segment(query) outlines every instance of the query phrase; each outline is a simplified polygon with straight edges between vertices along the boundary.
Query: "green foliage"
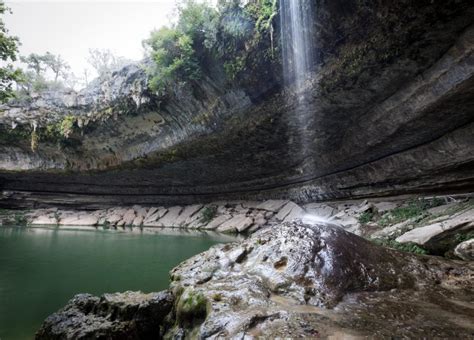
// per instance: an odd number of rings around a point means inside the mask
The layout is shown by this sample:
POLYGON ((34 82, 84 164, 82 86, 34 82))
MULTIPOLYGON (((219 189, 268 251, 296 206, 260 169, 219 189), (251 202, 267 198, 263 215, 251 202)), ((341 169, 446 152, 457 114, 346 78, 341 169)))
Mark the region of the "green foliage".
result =
POLYGON ((363 212, 358 218, 358 221, 362 224, 366 224, 374 220, 375 214, 371 211, 365 211, 367 212, 363 212))
POLYGON ((394 240, 384 240, 376 239, 378 240, 373 240, 373 242, 379 245, 405 252, 423 255, 429 254, 429 252, 425 249, 418 245, 414 243, 400 243, 394 240))
POLYGON ((265 34, 269 31, 273 30, 272 26, 272 22, 277 13, 277 0, 261 0, 249 4, 246 11, 253 17, 256 18, 255 28, 258 34, 265 34))
POLYGON ((67 72, 71 67, 64 61, 60 55, 55 55, 50 52, 47 52, 43 55, 32 53, 27 56, 23 56, 19 59, 28 66, 27 68, 32 70, 36 76, 41 76, 47 69, 51 70, 54 76, 54 82, 57 82, 60 76, 64 78, 67 77, 67 72))
POLYGON ((27 219, 25 215, 25 211, 20 211, 5 209, 0 209, 0 222, 6 225, 23 226, 27 225, 27 219))
POLYGON ((210 206, 202 209, 201 213, 201 217, 200 222, 204 224, 207 224, 212 221, 215 217, 217 213, 217 207, 215 206, 210 206))
POLYGON ((182 324, 185 323, 192 323, 196 321, 205 317, 207 313, 207 299, 203 293, 194 291, 190 288, 183 292, 183 293, 180 297, 176 307, 178 321, 182 324))
POLYGON ((31 138, 31 134, 32 130, 30 127, 19 126, 14 129, 10 129, 5 127, 0 127, 0 142, 5 145, 12 144, 16 143, 20 141, 27 141, 31 138))
POLYGON ((474 238, 474 231, 471 231, 467 233, 458 233, 454 235, 454 239, 456 243, 460 243, 474 238))
POLYGON ((46 70, 46 66, 44 62, 44 57, 41 55, 34 53, 32 53, 27 56, 24 56, 20 57, 21 62, 25 63, 28 69, 33 70, 34 74, 39 75, 45 71, 46 70))
POLYGON ((144 42, 151 47, 152 51, 151 55, 155 63, 153 69, 149 70, 152 76, 150 80, 150 88, 155 91, 162 92, 175 80, 182 79, 199 79, 201 75, 198 62, 192 44, 193 42, 191 37, 177 29, 164 27, 159 30, 152 33, 152 36, 144 42))
POLYGON ((244 57, 240 56, 238 56, 232 61, 228 61, 224 63, 224 69, 226 73, 231 80, 234 80, 237 76, 245 67, 246 62, 244 57))
POLYGON ((26 216, 22 213, 16 213, 14 216, 14 221, 15 225, 22 226, 26 225, 27 224, 27 220, 26 216))
POLYGON ((249 67, 252 67, 254 63, 265 61, 270 61, 274 58, 273 25, 273 21, 277 13, 277 2, 273 0, 260 0, 251 2, 244 6, 239 5, 231 1, 226 1, 221 4, 220 9, 219 34, 220 38, 216 48, 215 54, 223 61, 225 70, 228 77, 232 80, 236 79, 242 71, 249 67), (260 50, 258 60, 250 59, 250 53, 256 50, 260 50))
POLYGON ((202 28, 205 22, 205 9, 207 8, 205 4, 199 4, 193 1, 188 1, 186 6, 180 9, 180 19, 175 27, 170 28, 164 27, 152 33, 149 39, 145 40, 143 43, 151 49, 151 56, 156 65, 148 72, 151 74, 150 87, 153 91, 163 92, 168 85, 177 80, 196 80, 200 78, 201 74, 199 64, 193 44, 198 35, 202 35, 202 28))
POLYGON ((390 214, 394 223, 397 223, 411 218, 416 217, 422 214, 424 210, 422 205, 417 202, 411 202, 406 206, 397 208, 391 211, 390 214))
POLYGON ((76 120, 74 116, 69 115, 69 116, 64 117, 64 119, 60 122, 59 129, 60 134, 64 137, 67 138, 72 134, 75 122, 76 122, 76 120))
POLYGON ((31 150, 35 153, 40 146, 40 142, 44 142, 55 143, 62 147, 65 146, 72 145, 67 141, 76 128, 76 119, 74 116, 68 115, 61 120, 55 123, 52 123, 44 127, 33 128, 25 125, 19 126, 13 129, 0 129, 0 142, 3 144, 12 144, 25 143, 29 141, 31 150))
POLYGON ((192 39, 193 43, 205 45, 207 48, 211 48, 216 41, 217 37, 216 21, 218 17, 218 13, 216 9, 211 6, 209 2, 206 1, 202 2, 198 2, 194 0, 183 0, 178 5, 178 10, 179 20, 176 26, 177 30, 187 35, 192 39))
POLYGON ((394 209, 382 216, 382 218, 377 222, 381 226, 385 226, 402 222, 412 218, 417 218, 421 219, 426 215, 425 211, 430 208, 441 205, 444 201, 436 198, 431 200, 413 200, 409 202, 406 206, 399 207, 394 209))
POLYGON ((20 59, 26 66, 28 70, 22 75, 21 84, 21 89, 16 96, 28 96, 30 92, 40 92, 48 90, 51 91, 63 89, 66 87, 64 82, 68 82, 75 75, 69 73, 70 67, 62 58, 60 55, 55 55, 49 52, 47 52, 43 55, 32 53, 27 56, 22 56, 20 59), (49 80, 46 74, 47 69, 53 74, 53 78, 49 80))
POLYGON ((164 27, 152 33, 150 38, 143 42, 148 49, 155 64, 148 71, 150 78, 150 89, 162 93, 173 85, 192 80, 201 79, 202 69, 208 67, 208 63, 217 62, 222 65, 229 79, 234 80, 251 63, 256 63, 274 58, 273 33, 273 22, 277 12, 277 0, 259 0, 250 2, 244 5, 239 0, 221 0, 215 8, 207 2, 199 2, 195 0, 182 0, 178 6, 178 22, 170 28, 164 27), (250 53, 257 50, 262 51, 256 60, 249 58, 250 53))
POLYGON ((223 295, 220 293, 214 293, 212 297, 213 301, 219 302, 222 301, 223 295))
POLYGON ((76 118, 71 115, 67 115, 61 120, 55 123, 49 124, 45 128, 41 130, 41 135, 45 140, 53 142, 55 141, 58 142, 69 138, 74 131, 76 124, 76 118))
MULTIPOLYGON (((8 31, 5 26, 4 21, 0 17, 0 60, 2 61, 2 65, 0 68, 0 103, 4 103, 15 96, 13 88, 13 84, 21 81, 22 77, 22 71, 14 67, 12 63, 17 60, 18 46, 19 41, 17 37, 8 36, 8 31)), ((2 16, 9 11, 4 2, 0 0, 0 15, 2 16)))

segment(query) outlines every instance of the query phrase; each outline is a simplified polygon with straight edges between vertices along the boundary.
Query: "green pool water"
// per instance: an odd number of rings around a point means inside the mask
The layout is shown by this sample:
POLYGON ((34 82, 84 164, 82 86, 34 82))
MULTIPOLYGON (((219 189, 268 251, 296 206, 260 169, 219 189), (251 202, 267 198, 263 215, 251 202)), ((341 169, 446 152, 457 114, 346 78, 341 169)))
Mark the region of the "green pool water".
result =
POLYGON ((140 290, 144 292, 160 291, 168 287, 169 279, 168 271, 180 262, 207 249, 214 244, 233 240, 225 236, 217 234, 193 232, 181 232, 176 229, 169 229, 121 231, 111 230, 71 230, 39 228, 0 228, 0 340, 32 339, 35 332, 47 316, 62 307, 76 293, 86 293, 98 294, 130 290, 140 290))

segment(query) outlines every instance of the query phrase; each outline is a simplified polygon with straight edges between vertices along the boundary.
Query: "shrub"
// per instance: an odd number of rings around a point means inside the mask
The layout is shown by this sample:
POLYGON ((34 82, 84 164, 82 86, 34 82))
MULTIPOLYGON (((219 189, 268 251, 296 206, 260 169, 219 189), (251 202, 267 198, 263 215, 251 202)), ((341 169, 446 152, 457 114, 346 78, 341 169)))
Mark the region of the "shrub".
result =
POLYGON ((0 103, 4 103, 15 96, 15 92, 13 88, 14 83, 21 81, 23 73, 12 64, 17 61, 17 57, 19 41, 17 37, 10 36, 3 19, 3 15, 10 12, 9 8, 5 5, 4 1, 0 1, 0 60, 2 61, 0 65, 0 103))
POLYGON ((364 224, 366 224, 373 220, 375 215, 374 213, 370 211, 365 211, 367 212, 363 212, 358 218, 359 223, 364 224))
POLYGON ((154 67, 148 71, 152 74, 150 81, 150 88, 155 91, 164 91, 167 86, 174 80, 179 79, 199 79, 200 75, 200 71, 199 67, 192 44, 192 39, 187 35, 173 28, 165 27, 157 31, 153 32, 151 37, 145 43, 149 45, 153 51, 151 55, 155 63, 154 67))
POLYGON ((388 239, 384 240, 376 239, 377 240, 373 240, 373 242, 379 245, 387 247, 401 251, 411 253, 423 255, 428 254, 430 253, 427 250, 420 246, 414 243, 400 243, 394 240, 390 240, 388 239))
POLYGON ((22 226, 27 224, 27 218, 23 215, 25 214, 20 213, 16 213, 14 216, 14 221, 16 225, 22 226))
POLYGON ((474 231, 469 231, 471 232, 463 233, 458 233, 454 235, 454 239, 456 243, 460 243, 471 239, 474 238, 474 231))
POLYGON ((193 323, 205 317, 207 313, 207 298, 201 292, 197 292, 191 289, 187 289, 180 297, 176 307, 177 318, 180 324, 187 323, 193 323))
POLYGON ((207 224, 213 220, 217 213, 217 207, 215 206, 210 206, 202 209, 200 222, 204 224, 207 224))
POLYGON ((390 224, 394 224, 402 222, 412 218, 422 218, 426 214, 425 211, 430 208, 443 204, 443 201, 438 199, 431 200, 413 200, 409 202, 406 206, 399 207, 394 209, 382 216, 382 218, 377 222, 381 226, 385 226, 390 224))
POLYGON ((222 301, 223 295, 220 293, 214 293, 212 297, 213 301, 219 302, 222 301))
POLYGON ((67 138, 72 134, 75 122, 76 122, 76 119, 72 116, 69 115, 69 116, 64 117, 62 121, 59 124, 59 131, 62 136, 66 138, 67 138))
POLYGON ((27 225, 28 221, 24 213, 25 212, 20 212, 12 210, 2 209, 0 209, 0 222, 6 225, 23 226, 27 225))

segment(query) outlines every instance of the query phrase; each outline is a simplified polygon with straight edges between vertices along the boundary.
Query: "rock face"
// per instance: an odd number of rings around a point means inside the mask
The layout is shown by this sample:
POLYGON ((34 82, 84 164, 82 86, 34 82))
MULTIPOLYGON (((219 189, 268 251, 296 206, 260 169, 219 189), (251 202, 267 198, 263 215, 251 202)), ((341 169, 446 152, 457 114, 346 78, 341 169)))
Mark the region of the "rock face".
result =
POLYGON ((161 301, 156 305, 157 311, 142 319, 139 312, 126 312, 131 304, 133 311, 152 304, 141 295, 137 302, 125 295, 111 295, 115 298, 76 297, 62 310, 48 318, 37 335, 38 339, 73 338, 89 338, 100 335, 107 339, 119 329, 122 338, 137 338, 135 323, 129 321, 139 319, 147 325, 143 330, 154 330, 154 337, 162 335, 168 338, 203 338, 306 337, 353 336, 382 338, 394 335, 410 338, 428 337, 453 338, 469 338, 472 333, 471 321, 474 316, 472 309, 465 307, 474 296, 471 276, 474 272, 470 264, 405 254, 377 246, 340 228, 329 224, 309 225, 299 221, 261 230, 242 242, 217 246, 182 263, 171 272, 171 296, 166 292, 158 298, 149 297, 151 301, 161 301))
POLYGON ((470 261, 474 261, 474 239, 470 239, 461 243, 456 247, 454 251, 455 255, 465 260, 470 261))
POLYGON ((139 292, 130 292, 111 294, 106 294, 100 298, 87 294, 81 294, 76 296, 60 311, 48 317, 40 330, 36 333, 36 339, 50 340, 56 339, 156 339, 160 333, 160 327, 166 315, 170 312, 173 305, 173 298, 171 294, 165 291, 160 293, 146 294, 139 292))
POLYGON ((473 144, 474 32, 473 28, 474 6, 469 0, 401 2, 363 2, 354 0, 329 2, 318 2, 315 18, 316 58, 313 62, 315 72, 299 94, 290 86, 284 89, 279 69, 248 70, 242 73, 240 82, 227 80, 222 65, 210 62, 202 66, 205 72, 201 81, 190 81, 165 96, 149 92, 143 68, 132 64, 115 73, 111 79, 77 93, 48 94, 33 97, 27 105, 15 103, 0 110, 0 188, 3 192, 1 204, 23 206, 55 204, 95 207, 134 204, 184 204, 221 199, 289 198, 300 203, 318 199, 374 196, 437 190, 466 191, 473 189, 473 144), (42 139, 36 153, 31 152, 29 138, 19 133, 32 126, 46 127, 51 117, 61 118, 67 115, 75 116, 77 129, 59 149, 57 143, 42 139), (300 107, 300 97, 306 98, 307 105, 300 107))

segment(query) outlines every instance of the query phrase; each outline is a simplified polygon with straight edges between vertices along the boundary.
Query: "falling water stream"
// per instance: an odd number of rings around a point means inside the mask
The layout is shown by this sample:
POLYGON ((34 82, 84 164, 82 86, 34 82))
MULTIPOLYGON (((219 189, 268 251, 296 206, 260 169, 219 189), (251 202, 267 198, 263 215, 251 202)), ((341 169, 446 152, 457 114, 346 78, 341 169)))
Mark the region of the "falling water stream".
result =
MULTIPOLYGON (((305 92, 307 81, 310 77, 314 60, 314 54, 315 48, 313 26, 314 28, 313 4, 313 0, 280 0, 280 8, 282 49, 283 73, 285 84, 296 96, 296 100, 288 113, 289 121, 295 125, 292 127, 298 131, 292 142, 296 144, 298 149, 294 157, 295 163, 300 163, 304 164, 306 159, 306 166, 300 166, 311 173, 315 170, 315 166, 310 159, 312 142, 314 138, 308 119, 310 117, 313 110, 312 104, 305 92)), ((306 215, 303 220, 307 223, 313 223, 330 222, 322 217, 314 215, 306 215)), ((301 175, 305 175, 302 170, 301 175)))
POLYGON ((298 177, 314 174, 314 167, 312 153, 312 146, 314 139, 314 133, 312 129, 313 111, 314 107, 311 101, 311 93, 309 83, 314 61, 314 53, 315 47, 313 29, 314 25, 313 11, 314 7, 313 0, 280 0, 280 7, 282 59, 284 80, 287 91, 287 110, 289 155, 294 161, 295 173, 298 177))
POLYGON ((314 47, 312 31, 313 23, 313 17, 311 1, 307 0, 280 0, 281 35, 282 39, 283 66, 284 78, 287 85, 295 83, 297 90, 302 90, 306 79, 310 72, 313 59, 313 55, 314 47))

